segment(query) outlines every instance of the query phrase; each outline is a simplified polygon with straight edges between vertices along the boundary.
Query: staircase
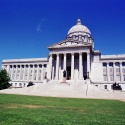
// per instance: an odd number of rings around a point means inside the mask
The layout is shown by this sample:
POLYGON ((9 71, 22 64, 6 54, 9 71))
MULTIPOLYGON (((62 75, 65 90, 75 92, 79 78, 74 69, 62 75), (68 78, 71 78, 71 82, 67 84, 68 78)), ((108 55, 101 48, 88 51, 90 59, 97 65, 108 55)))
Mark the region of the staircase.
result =
POLYGON ((33 95, 44 96, 61 97, 67 97, 84 98, 104 98, 125 99, 125 94, 124 91, 121 95, 121 93, 115 93, 107 91, 108 90, 101 89, 97 87, 92 84, 88 84, 87 81, 81 80, 67 80, 67 82, 65 83, 60 83, 60 82, 56 80, 52 80, 47 83, 36 84, 36 85, 29 87, 23 88, 11 89, 1 90, 0 93, 9 93, 16 94, 33 95))

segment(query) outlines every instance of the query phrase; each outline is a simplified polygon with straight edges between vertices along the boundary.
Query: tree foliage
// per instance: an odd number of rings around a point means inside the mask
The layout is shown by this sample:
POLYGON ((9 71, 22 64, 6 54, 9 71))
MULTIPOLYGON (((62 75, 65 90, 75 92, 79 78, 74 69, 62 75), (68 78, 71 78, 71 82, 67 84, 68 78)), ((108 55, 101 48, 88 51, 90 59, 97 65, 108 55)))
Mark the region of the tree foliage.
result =
POLYGON ((9 75, 5 69, 1 69, 0 72, 0 90, 5 89, 11 86, 10 82, 9 84, 10 79, 9 75))

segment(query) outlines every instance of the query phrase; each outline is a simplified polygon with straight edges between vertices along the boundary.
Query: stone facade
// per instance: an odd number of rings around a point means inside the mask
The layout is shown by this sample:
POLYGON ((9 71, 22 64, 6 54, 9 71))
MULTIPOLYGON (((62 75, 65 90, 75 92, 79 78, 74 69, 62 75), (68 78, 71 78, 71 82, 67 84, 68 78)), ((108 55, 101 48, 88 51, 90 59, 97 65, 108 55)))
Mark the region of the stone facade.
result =
POLYGON ((91 83, 99 87, 110 90, 112 89, 111 87, 113 83, 119 83, 120 86, 121 84, 122 89, 125 90, 125 55, 101 55, 100 51, 94 49, 94 41, 92 37, 91 33, 87 27, 83 25, 82 24, 80 19, 78 19, 76 25, 71 28, 68 32, 66 39, 62 41, 52 45, 47 48, 51 51, 50 52, 48 58, 25 59, 2 60, 2 68, 8 70, 6 71, 10 74, 12 86, 17 87, 24 87, 29 83, 27 82, 31 81, 36 84, 39 83, 43 83, 45 78, 49 81, 52 80, 63 81, 63 71, 66 70, 66 80, 84 80, 89 79, 91 83))

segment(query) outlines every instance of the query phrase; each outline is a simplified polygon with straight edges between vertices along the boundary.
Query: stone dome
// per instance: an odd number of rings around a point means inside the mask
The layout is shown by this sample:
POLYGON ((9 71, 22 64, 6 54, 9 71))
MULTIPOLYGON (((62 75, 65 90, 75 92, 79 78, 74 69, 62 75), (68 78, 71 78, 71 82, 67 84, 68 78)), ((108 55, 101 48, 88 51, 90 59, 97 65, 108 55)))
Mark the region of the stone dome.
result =
POLYGON ((67 36, 72 37, 74 34, 75 36, 80 35, 85 36, 86 35, 91 36, 91 33, 87 27, 83 25, 82 24, 80 18, 79 20, 78 18, 77 23, 75 26, 71 27, 69 31, 68 32, 67 36))

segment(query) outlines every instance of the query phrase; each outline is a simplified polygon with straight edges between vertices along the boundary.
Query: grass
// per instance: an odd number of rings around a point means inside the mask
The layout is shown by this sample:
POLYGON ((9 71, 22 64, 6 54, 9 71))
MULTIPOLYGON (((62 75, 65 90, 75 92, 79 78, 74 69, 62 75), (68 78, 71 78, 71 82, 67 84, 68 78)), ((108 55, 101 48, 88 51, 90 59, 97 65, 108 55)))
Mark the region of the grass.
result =
POLYGON ((114 100, 108 100, 88 99, 84 99, 64 98, 58 98, 44 97, 30 96, 18 95, 0 94, 0 125, 125 125, 125 102, 114 100))

